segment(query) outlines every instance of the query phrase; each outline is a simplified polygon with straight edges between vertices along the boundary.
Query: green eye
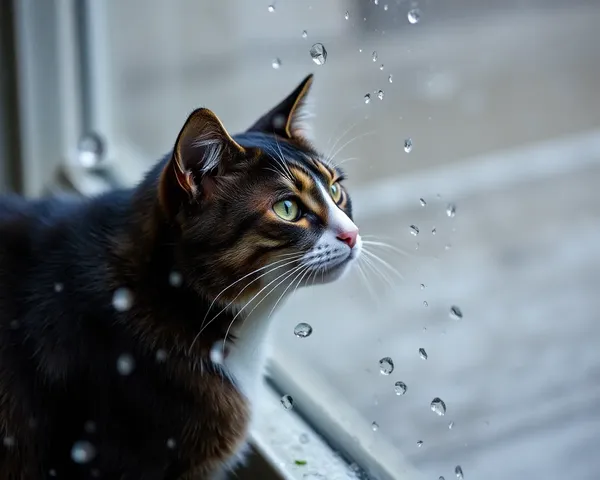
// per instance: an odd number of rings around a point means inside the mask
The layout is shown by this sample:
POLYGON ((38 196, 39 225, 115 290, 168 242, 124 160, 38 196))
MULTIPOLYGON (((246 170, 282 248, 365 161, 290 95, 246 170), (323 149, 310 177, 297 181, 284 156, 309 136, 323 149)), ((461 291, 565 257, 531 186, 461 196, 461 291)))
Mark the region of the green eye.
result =
POLYGON ((336 202, 340 201, 341 195, 341 191, 342 193, 341 187, 337 181, 330 186, 330 192, 332 199, 336 202))
POLYGON ((295 221, 299 219, 300 215, 300 209, 296 201, 287 199, 278 202, 273 205, 273 210, 278 216, 284 220, 289 221, 295 221))

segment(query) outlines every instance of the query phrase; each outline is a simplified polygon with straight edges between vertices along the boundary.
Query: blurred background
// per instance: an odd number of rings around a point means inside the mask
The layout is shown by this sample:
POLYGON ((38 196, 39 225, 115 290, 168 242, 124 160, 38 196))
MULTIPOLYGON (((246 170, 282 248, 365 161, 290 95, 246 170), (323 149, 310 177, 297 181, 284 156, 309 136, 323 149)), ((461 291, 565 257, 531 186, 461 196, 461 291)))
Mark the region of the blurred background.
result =
POLYGON ((13 0, 0 0, 0 188, 35 195, 74 189, 89 196, 119 184, 133 185, 154 161, 169 150, 187 114, 197 106, 210 107, 233 133, 244 129, 285 95, 310 71, 316 74, 312 96, 316 145, 345 164, 361 232, 394 248, 372 244, 361 269, 334 285, 301 291, 281 311, 273 337, 275 352, 272 371, 275 388, 296 398, 296 409, 329 443, 374 477, 406 479, 461 476, 458 465, 467 479, 597 479, 600 468, 600 353, 600 54, 600 3, 596 0, 226 0, 13 0), (324 65, 316 65, 308 51, 318 41, 328 50, 324 65), (306 339, 293 336, 296 323, 309 322, 315 331, 306 339), (395 366, 390 375, 381 374, 379 361, 390 356, 395 366), (445 416, 432 411, 430 404, 437 396, 446 404, 445 416))

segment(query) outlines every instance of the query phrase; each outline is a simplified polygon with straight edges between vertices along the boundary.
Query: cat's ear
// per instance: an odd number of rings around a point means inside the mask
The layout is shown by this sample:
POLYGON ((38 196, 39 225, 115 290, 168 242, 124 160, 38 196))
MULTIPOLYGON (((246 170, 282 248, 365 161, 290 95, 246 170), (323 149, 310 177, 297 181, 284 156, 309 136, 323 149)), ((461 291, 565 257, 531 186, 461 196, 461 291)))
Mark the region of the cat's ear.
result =
POLYGON ((183 201, 198 201, 209 192, 214 185, 214 178, 225 173, 231 165, 236 163, 245 156, 245 150, 230 136, 217 116, 207 108, 200 108, 191 113, 180 132, 177 138, 172 154, 163 171, 160 180, 160 201, 167 211, 174 213, 183 201))
POLYGON ((313 79, 312 73, 304 79, 291 94, 280 103, 260 118, 248 131, 257 131, 265 133, 272 133, 282 137, 291 139, 294 138, 300 139, 310 137, 310 132, 305 120, 308 115, 307 106, 308 95, 313 79))

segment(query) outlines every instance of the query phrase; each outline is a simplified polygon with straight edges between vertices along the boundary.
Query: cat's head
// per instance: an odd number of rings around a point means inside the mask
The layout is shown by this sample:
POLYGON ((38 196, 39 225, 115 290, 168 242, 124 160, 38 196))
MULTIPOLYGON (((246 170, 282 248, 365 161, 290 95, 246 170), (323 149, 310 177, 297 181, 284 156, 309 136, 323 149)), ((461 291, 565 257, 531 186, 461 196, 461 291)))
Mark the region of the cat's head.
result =
POLYGON ((362 243, 357 226, 353 223, 350 196, 344 185, 344 173, 313 148, 306 136, 305 126, 301 121, 313 76, 309 76, 283 101, 263 116, 244 133, 231 136, 213 112, 203 108, 196 110, 189 116, 177 138, 173 152, 162 172, 159 187, 160 205, 178 232, 175 250, 177 266, 193 285, 210 296, 220 295, 222 300, 242 299, 261 291, 265 295, 273 289, 310 283, 325 283, 339 278, 360 254, 362 243))

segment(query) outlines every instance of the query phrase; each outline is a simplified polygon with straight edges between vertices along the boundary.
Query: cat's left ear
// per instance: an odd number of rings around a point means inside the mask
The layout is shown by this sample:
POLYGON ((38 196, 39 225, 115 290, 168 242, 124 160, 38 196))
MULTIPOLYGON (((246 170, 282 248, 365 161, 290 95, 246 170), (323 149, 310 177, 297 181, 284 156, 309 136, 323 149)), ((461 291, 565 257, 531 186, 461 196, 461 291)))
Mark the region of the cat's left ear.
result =
POLYGON ((300 139, 307 138, 310 134, 308 126, 305 122, 308 115, 307 108, 307 101, 308 95, 314 76, 310 74, 301 82, 293 92, 280 103, 259 119, 248 131, 256 131, 275 134, 284 138, 293 139, 293 138, 300 139))

